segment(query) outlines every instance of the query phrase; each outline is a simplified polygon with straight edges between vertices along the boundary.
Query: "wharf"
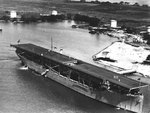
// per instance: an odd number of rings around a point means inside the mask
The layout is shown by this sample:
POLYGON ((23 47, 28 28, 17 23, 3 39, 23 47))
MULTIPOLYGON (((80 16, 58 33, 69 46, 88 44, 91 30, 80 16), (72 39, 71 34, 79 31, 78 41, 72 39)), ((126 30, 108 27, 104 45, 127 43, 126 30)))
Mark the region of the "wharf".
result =
POLYGON ((150 65, 147 63, 149 62, 150 50, 148 47, 149 46, 141 46, 137 44, 136 45, 131 43, 127 43, 119 42, 120 41, 112 43, 110 46, 109 46, 105 48, 101 51, 94 55, 93 56, 93 61, 94 59, 98 64, 103 63, 106 65, 110 66, 110 68, 112 67, 116 67, 116 72, 121 74, 121 73, 125 74, 125 70, 127 75, 128 71, 130 72, 128 73, 135 72, 139 73, 143 76, 146 77, 150 77, 150 69, 149 71, 150 65), (114 62, 104 60, 107 59, 105 58, 113 60, 114 62), (120 71, 124 71, 124 73, 122 72, 120 71), (124 70, 119 70, 122 69, 124 70))

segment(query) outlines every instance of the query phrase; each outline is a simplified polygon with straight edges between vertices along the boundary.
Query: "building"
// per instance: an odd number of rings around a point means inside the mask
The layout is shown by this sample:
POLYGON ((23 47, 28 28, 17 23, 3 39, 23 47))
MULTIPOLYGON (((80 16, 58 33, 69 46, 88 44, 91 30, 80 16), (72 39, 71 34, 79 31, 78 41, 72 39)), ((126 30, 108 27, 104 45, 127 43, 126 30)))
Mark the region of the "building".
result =
POLYGON ((55 15, 54 16, 58 15, 58 12, 55 10, 53 10, 51 14, 51 15, 55 15))
POLYGON ((115 20, 111 20, 111 28, 117 28, 117 21, 115 20))
POLYGON ((150 35, 150 26, 147 27, 147 31, 150 35))
POLYGON ((17 12, 13 10, 11 11, 10 12, 10 18, 13 18, 11 19, 16 18, 17 18, 17 12))

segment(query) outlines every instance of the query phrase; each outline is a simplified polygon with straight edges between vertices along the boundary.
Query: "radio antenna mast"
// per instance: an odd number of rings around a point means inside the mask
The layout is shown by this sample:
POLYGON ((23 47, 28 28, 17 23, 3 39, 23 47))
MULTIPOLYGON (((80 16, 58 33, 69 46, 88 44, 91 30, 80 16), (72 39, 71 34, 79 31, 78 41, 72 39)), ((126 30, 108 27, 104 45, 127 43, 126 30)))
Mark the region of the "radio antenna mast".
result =
POLYGON ((51 36, 51 51, 53 51, 53 40, 51 36))

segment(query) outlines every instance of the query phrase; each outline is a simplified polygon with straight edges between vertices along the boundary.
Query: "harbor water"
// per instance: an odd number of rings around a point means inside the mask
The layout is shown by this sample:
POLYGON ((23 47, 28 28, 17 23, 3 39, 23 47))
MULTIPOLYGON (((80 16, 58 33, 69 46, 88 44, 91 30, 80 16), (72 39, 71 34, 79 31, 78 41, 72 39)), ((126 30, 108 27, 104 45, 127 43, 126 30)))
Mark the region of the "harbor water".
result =
MULTIPOLYGON (((100 35, 92 35, 88 33, 88 30, 80 29, 74 29, 70 26, 74 24, 74 21, 62 21, 64 22, 42 23, 21 24, 5 23, 0 23, 0 27, 4 30, 0 34, 0 113, 131 113, 131 112, 119 109, 117 109, 114 107, 97 101, 84 96, 63 86, 62 85, 51 80, 43 77, 36 76, 30 71, 22 67, 21 63, 19 59, 15 53, 15 49, 10 47, 10 44, 16 44, 18 40, 21 43, 31 43, 47 48, 51 49, 52 44, 53 46, 53 50, 58 52, 63 49, 62 53, 93 64, 95 63, 92 60, 92 55, 98 52, 116 40, 107 36, 102 34, 100 35)), ((149 87, 144 91, 145 99, 144 104, 143 113, 150 113, 150 98, 148 98, 150 95, 150 89, 149 87)))

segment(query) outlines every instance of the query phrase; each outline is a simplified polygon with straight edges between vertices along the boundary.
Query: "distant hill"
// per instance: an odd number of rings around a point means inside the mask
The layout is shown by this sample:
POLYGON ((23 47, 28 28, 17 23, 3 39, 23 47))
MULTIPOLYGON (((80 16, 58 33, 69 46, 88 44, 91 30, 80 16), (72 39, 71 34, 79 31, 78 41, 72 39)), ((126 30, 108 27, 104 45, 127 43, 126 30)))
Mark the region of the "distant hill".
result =
MULTIPOLYGON (((8 0, 9 1, 18 1, 31 2, 64 2, 64 0, 8 0)), ((6 0, 4 0, 6 1, 8 1, 6 0)))
MULTIPOLYGON (((126 2, 130 2, 132 4, 136 3, 136 2, 140 4, 141 5, 145 4, 150 5, 150 0, 125 0, 123 1, 126 2)), ((124 0, 105 0, 104 0, 103 1, 107 2, 105 1, 116 2, 120 2, 124 0)), ((98 0, 98 1, 102 1, 102 0, 98 0)))
POLYGON ((63 0, 0 0, 0 10, 10 10, 25 11, 32 11, 39 12, 37 11, 41 12, 43 10, 47 10, 51 7, 55 7, 55 5, 61 4, 65 1, 63 0))
POLYGON ((86 15, 99 18, 99 19, 104 18, 105 18, 105 21, 110 21, 110 19, 115 19, 121 22, 122 23, 126 23, 131 26, 140 25, 149 25, 150 21, 150 7, 135 6, 121 5, 117 3, 113 3, 107 2, 99 4, 89 3, 70 3, 64 2, 67 0, 0 0, 0 10, 4 11, 9 10, 16 10, 22 12, 26 12, 24 11, 43 13, 49 13, 54 9, 62 13, 68 13, 75 14, 79 13, 82 15, 86 15))
POLYGON ((6 3, 19 2, 17 1, 22 2, 50 2, 56 3, 60 2, 58 3, 63 2, 65 1, 63 0, 0 0, 0 3, 6 3))

